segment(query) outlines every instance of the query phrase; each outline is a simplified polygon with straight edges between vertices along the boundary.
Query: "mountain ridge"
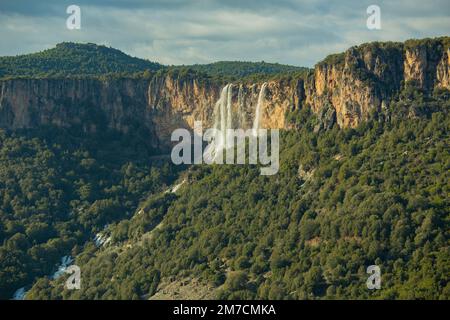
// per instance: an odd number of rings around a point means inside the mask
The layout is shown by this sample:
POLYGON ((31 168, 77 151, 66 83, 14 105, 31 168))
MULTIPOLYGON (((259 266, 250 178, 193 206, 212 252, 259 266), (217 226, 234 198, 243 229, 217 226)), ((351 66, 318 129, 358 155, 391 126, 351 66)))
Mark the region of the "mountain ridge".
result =
POLYGON ((146 60, 130 56, 117 49, 91 43, 84 44, 67 42, 58 43, 55 47, 40 52, 23 55, 14 56, 0 57, 0 76, 4 77, 27 76, 43 77, 52 76, 58 76, 97 75, 110 73, 135 72, 146 70, 151 70, 156 71, 163 67, 160 64, 146 60))
POLYGON ((189 69, 215 77, 241 77, 256 74, 274 74, 306 70, 306 68, 275 63, 242 61, 221 61, 205 64, 183 65, 165 65, 145 59, 134 57, 114 48, 91 43, 59 42, 55 47, 38 52, 22 55, 0 57, 0 78, 33 77, 39 78, 52 77, 69 77, 113 75, 133 76, 146 72, 155 72, 162 69, 189 69))

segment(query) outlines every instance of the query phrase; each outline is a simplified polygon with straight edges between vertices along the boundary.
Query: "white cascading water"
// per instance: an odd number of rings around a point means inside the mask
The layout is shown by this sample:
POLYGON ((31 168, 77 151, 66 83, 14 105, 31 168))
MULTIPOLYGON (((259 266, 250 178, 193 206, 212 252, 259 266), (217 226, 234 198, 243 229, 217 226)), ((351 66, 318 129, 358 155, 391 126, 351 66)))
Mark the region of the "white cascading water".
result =
MULTIPOLYGON (((220 136, 218 137, 216 146, 218 149, 222 149, 226 144, 226 129, 227 125, 226 120, 226 109, 228 97, 228 92, 230 88, 230 83, 223 88, 223 89, 221 93, 219 101, 220 123, 220 136)), ((216 126, 215 129, 219 129, 216 126)))
POLYGON ((260 116, 262 104, 264 103, 266 87, 267 87, 267 83, 266 82, 262 84, 259 94, 256 108, 254 121, 253 126, 253 134, 254 136, 258 136, 258 131, 260 127, 260 120, 261 114, 260 116))
POLYGON ((210 143, 204 153, 204 159, 214 160, 220 151, 224 149, 227 145, 226 129, 232 127, 231 120, 231 108, 232 88, 232 84, 227 84, 222 90, 219 99, 216 103, 214 111, 214 115, 215 119, 214 124, 214 129, 220 130, 214 138, 213 142, 210 143))
POLYGON ((245 114, 244 107, 245 101, 243 89, 243 85, 242 84, 239 86, 238 97, 238 128, 240 128, 242 129, 246 127, 245 114))
POLYGON ((232 141, 233 137, 233 133, 228 129, 233 129, 232 107, 232 84, 230 84, 228 89, 227 92, 227 107, 226 105, 227 111, 226 132, 226 143, 225 145, 227 149, 233 146, 232 141))
MULTIPOLYGON (((233 138, 232 132, 226 129, 234 129, 233 124, 232 97, 233 84, 227 84, 222 90, 218 101, 216 102, 214 112, 214 128, 219 130, 212 143, 211 141, 204 153, 204 157, 212 160, 216 159, 216 156, 223 150, 232 146, 231 142, 233 138)), ((263 83, 260 90, 258 97, 252 131, 254 136, 258 136, 258 131, 260 128, 260 122, 261 112, 265 99, 265 95, 267 83, 263 83)), ((238 99, 238 116, 234 118, 237 118, 239 123, 238 126, 244 126, 245 124, 244 103, 242 84, 239 88, 238 99)))

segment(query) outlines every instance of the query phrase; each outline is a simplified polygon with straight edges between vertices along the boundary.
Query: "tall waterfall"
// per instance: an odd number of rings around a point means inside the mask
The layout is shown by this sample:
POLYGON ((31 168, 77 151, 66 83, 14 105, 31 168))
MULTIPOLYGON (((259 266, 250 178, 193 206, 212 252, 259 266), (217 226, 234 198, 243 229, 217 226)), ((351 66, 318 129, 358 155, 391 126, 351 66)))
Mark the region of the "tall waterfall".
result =
POLYGON ((227 113, 226 130, 226 145, 225 143, 226 148, 228 148, 232 146, 231 141, 233 139, 233 135, 230 129, 233 129, 232 105, 232 84, 230 84, 227 91, 227 113))
POLYGON ((242 83, 239 87, 238 96, 238 119, 239 127, 237 128, 242 128, 246 127, 245 107, 245 99, 243 89, 243 87, 242 83))
POLYGON ((253 133, 256 137, 258 135, 258 131, 260 127, 261 107, 264 102, 266 87, 267 87, 267 83, 266 82, 262 84, 259 94, 256 108, 254 121, 253 126, 253 133))
POLYGON ((204 152, 204 157, 210 161, 215 159, 221 150, 225 149, 228 145, 227 141, 231 138, 227 138, 227 129, 232 129, 232 84, 227 84, 222 90, 219 99, 216 103, 214 111, 214 129, 221 130, 214 137, 213 141, 204 152))
MULTIPOLYGON (((233 104, 232 100, 233 96, 233 84, 228 84, 222 88, 219 99, 215 104, 214 113, 214 129, 218 130, 212 142, 208 146, 204 153, 204 158, 210 161, 215 160, 217 156, 221 157, 222 155, 221 151, 230 148, 234 143, 232 144, 234 136, 230 129, 235 129, 236 127, 240 129, 245 129, 246 125, 245 117, 246 101, 242 84, 239 87, 237 106, 237 115, 233 115, 233 104)), ((267 83, 263 83, 260 90, 258 97, 252 131, 253 135, 257 137, 260 126, 261 109, 264 103, 267 83)))
POLYGON ((226 126, 227 128, 226 119, 226 108, 228 97, 228 92, 230 88, 230 84, 227 84, 222 90, 219 101, 220 119, 220 135, 217 140, 217 147, 219 148, 223 148, 226 144, 226 126))

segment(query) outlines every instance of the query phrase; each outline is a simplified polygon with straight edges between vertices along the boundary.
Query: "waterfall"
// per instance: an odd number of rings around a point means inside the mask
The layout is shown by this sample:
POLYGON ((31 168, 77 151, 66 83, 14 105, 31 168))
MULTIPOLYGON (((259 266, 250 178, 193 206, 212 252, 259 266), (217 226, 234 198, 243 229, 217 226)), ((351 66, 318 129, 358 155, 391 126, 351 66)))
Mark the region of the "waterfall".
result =
POLYGON ((227 129, 232 129, 232 84, 227 84, 222 90, 219 99, 216 103, 214 111, 214 129, 220 130, 220 133, 216 134, 213 141, 204 152, 204 157, 211 160, 215 159, 218 154, 218 152, 222 150, 227 147, 227 139, 227 129))
MULTIPOLYGON (((49 279, 55 280, 65 273, 65 270, 71 265, 74 260, 71 256, 63 256, 61 260, 61 264, 58 266, 58 270, 51 275, 49 279)), ((25 296, 29 290, 25 289, 33 286, 31 285, 26 286, 28 287, 23 287, 16 290, 13 296, 12 300, 25 300, 25 296)))
POLYGON ((217 146, 219 148, 223 147, 225 145, 226 139, 225 131, 226 127, 226 105, 229 85, 226 85, 223 89, 220 98, 220 126, 221 134, 218 141, 217 146))
POLYGON ((245 110, 244 112, 245 103, 245 99, 243 90, 243 86, 242 83, 239 87, 238 96, 238 128, 240 128, 242 129, 246 127, 245 110))
MULTIPOLYGON (((214 123, 213 128, 215 129, 219 129, 220 127, 220 123, 221 119, 220 114, 220 110, 222 97, 224 94, 225 87, 224 89, 223 87, 219 100, 216 102, 214 110, 214 123)), ((215 142, 218 143, 218 140, 216 140, 220 137, 215 137, 215 142)))
MULTIPOLYGON (((245 97, 244 90, 242 85, 239 86, 237 115, 233 115, 233 104, 232 100, 233 96, 233 84, 228 84, 222 88, 219 98, 215 105, 214 112, 214 129, 218 129, 219 131, 214 137, 212 142, 208 146, 203 155, 205 159, 214 160, 222 155, 221 151, 232 147, 233 132, 228 132, 228 129, 235 129, 234 123, 238 128, 243 129, 246 127, 245 122, 245 97)), ((258 131, 260 127, 261 109, 264 103, 267 84, 265 81, 261 87, 258 98, 256 108, 252 131, 254 136, 258 136, 258 131)))
POLYGON ((253 133, 256 137, 258 135, 258 131, 260 127, 261 107, 264 101, 266 88, 267 87, 267 83, 266 82, 262 84, 259 94, 257 103, 254 121, 253 126, 253 133))
POLYGON ((233 136, 231 130, 227 130, 229 129, 233 129, 232 112, 232 84, 230 84, 227 91, 227 113, 226 130, 226 134, 225 132, 226 138, 226 145, 225 143, 226 148, 230 148, 232 145, 231 141, 232 143, 233 136))

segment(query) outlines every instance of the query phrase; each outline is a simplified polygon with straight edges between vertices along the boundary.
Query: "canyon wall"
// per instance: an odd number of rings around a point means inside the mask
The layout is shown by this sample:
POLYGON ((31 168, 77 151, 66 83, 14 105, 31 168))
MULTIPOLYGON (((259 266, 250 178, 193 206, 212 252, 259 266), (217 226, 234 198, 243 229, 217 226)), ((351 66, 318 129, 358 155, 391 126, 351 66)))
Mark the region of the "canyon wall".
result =
POLYGON ((151 124, 152 120, 151 115, 147 112, 148 98, 146 92, 148 85, 148 81, 129 79, 102 81, 95 79, 13 79, 0 82, 0 127, 11 130, 24 129, 30 129, 43 126, 53 126, 64 127, 79 126, 84 132, 94 133, 99 130, 103 130, 107 128, 126 133, 130 131, 143 129, 147 131, 149 138, 148 143, 155 148, 159 145, 155 128, 151 124))
MULTIPOLYGON (((209 128, 213 126, 215 105, 219 98, 222 89, 225 84, 216 84, 209 82, 201 82, 195 79, 174 79, 169 76, 160 78, 156 77, 150 82, 148 90, 148 101, 154 124, 158 127, 159 135, 165 139, 169 138, 172 131, 178 127, 192 128, 195 121, 202 121, 204 128, 209 128)), ((264 107, 261 117, 261 125, 265 128, 285 128, 285 112, 300 107, 300 103, 304 98, 302 80, 290 81, 280 81, 269 81, 267 85, 264 107)), ((262 83, 255 84, 232 84, 231 95, 233 122, 236 129, 238 124, 242 128, 246 129, 252 127, 257 102, 262 83)))
MULTIPOLYGON (((106 81, 95 79, 17 79, 0 81, 0 127, 13 130, 31 128, 46 125, 65 127, 76 125, 81 127, 87 132, 94 132, 103 126, 126 133, 131 129, 144 129, 152 136, 151 145, 156 147, 170 144, 170 134, 177 128, 192 128, 195 121, 202 121, 205 129, 213 126, 215 104, 219 97, 223 84, 202 81, 195 79, 175 78, 169 75, 154 76, 151 80, 135 79, 119 79, 106 81)), ((285 128, 284 116, 286 110, 299 107, 298 103, 302 100, 303 83, 299 80, 292 84, 281 81, 269 81, 261 123, 266 128, 285 128)), ((235 123, 244 124, 243 128, 251 128, 261 84, 237 84, 232 87, 232 106, 235 123)))
POLYGON ((449 38, 424 40, 420 41, 411 40, 404 43, 371 43, 351 48, 344 53, 330 56, 315 66, 314 74, 308 78, 305 85, 306 95, 306 101, 316 113, 325 105, 330 105, 336 110, 337 122, 340 127, 354 127, 368 118, 372 110, 379 110, 384 106, 388 106, 390 101, 395 98, 404 83, 410 81, 417 87, 429 93, 436 87, 450 89, 449 81, 450 59, 449 38))
MULTIPOLYGON (((207 79, 173 76, 164 73, 149 79, 121 79, 109 80, 87 79, 13 79, 0 81, 0 127, 8 129, 32 128, 42 125, 70 126, 78 125, 89 131, 98 130, 99 122, 110 128, 125 132, 131 129, 140 128, 147 130, 152 137, 151 142, 154 146, 170 144, 170 134, 176 127, 192 128, 195 120, 203 121, 204 127, 212 127, 215 105, 224 84, 207 79)), ((415 85, 427 92, 431 92, 435 88, 450 88, 450 60, 449 37, 434 39, 408 41, 404 43, 371 43, 351 48, 343 53, 330 56, 316 65, 313 71, 304 79, 283 78, 268 81, 261 116, 261 128, 286 128, 285 113, 306 105, 320 115, 326 114, 330 121, 336 121, 340 127, 354 127, 369 117, 371 112, 389 106, 389 102, 394 99, 406 81, 413 81, 415 85)), ((259 92, 263 83, 234 83, 231 92, 233 115, 246 128, 252 127, 259 92)))

